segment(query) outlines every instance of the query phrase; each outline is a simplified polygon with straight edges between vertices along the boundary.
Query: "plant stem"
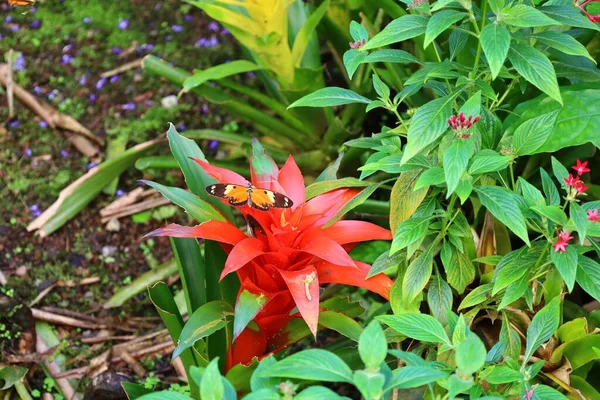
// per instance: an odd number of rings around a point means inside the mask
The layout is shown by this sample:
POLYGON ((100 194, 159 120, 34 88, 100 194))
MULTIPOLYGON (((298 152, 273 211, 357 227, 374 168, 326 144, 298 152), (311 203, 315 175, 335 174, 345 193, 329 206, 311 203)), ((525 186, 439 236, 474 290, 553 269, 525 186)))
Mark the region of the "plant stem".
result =
POLYGON ((14 384, 14 386, 17 392, 22 400, 33 400, 33 399, 22 382, 19 381, 14 384))
POLYGON ((516 184, 514 174, 513 164, 512 163, 509 165, 509 169, 512 185, 512 189, 514 193, 516 190, 516 184))
POLYGON ((498 108, 503 101, 504 101, 508 94, 512 89, 517 80, 515 79, 514 81, 513 79, 502 96, 498 101, 498 102, 494 104, 493 103, 489 110, 493 112, 495 108, 498 108))

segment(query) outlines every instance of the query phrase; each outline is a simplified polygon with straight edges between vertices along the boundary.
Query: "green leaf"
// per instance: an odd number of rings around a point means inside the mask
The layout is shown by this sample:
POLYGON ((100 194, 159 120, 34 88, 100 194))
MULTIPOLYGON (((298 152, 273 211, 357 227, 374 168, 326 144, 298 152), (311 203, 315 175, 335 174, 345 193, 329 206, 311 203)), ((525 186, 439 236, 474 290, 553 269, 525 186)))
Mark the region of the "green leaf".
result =
POLYGON ((475 306, 483 303, 491 299, 491 292, 494 285, 490 283, 481 285, 473 289, 462 301, 458 307, 458 310, 475 306))
MULTIPOLYGON (((305 389, 299 393, 294 396, 294 400, 319 400, 323 399, 340 400, 344 400, 345 398, 340 396, 336 393, 329 389, 325 387, 319 386, 312 386, 305 389)), ((279 395, 276 399, 280 399, 279 395)), ((268 400, 266 399, 259 399, 262 400, 268 400)))
POLYGON ((227 221, 212 205, 193 194, 177 187, 169 187, 150 181, 140 180, 145 184, 157 190, 165 197, 182 208, 193 218, 200 222, 205 222, 210 220, 227 221))
POLYGON ((262 377, 262 372, 271 366, 276 364, 277 361, 272 354, 262 359, 261 359, 255 371, 252 375, 250 379, 250 387, 253 392, 255 392, 261 389, 272 389, 276 388, 280 381, 275 377, 262 377))
POLYGON ((529 241, 527 229, 523 216, 519 208, 519 204, 518 195, 503 188, 494 186, 480 186, 475 188, 482 203, 492 214, 519 237, 529 246, 529 241))
MULTIPOLYGON (((253 391, 244 396, 243 400, 281 400, 281 397, 275 389, 258 389, 260 390, 253 391)), ((294 397, 297 399, 299 396, 294 397)))
POLYGON ((515 68, 526 80, 532 84, 562 105, 563 103, 559 89, 555 72, 551 62, 543 53, 526 44, 513 42, 509 51, 508 57, 515 68))
POLYGON ((398 228, 395 233, 389 254, 394 254, 403 249, 412 243, 421 240, 425 235, 429 226, 431 219, 430 217, 413 217, 403 222, 398 228))
POLYGON ((535 314, 527 330, 527 338, 523 364, 527 362, 536 350, 552 336, 559 326, 560 318, 560 297, 556 297, 536 314, 535 314))
POLYGON ((543 114, 538 117, 527 120, 516 129, 514 134, 512 148, 515 155, 518 156, 534 154, 547 140, 556 123, 559 110, 557 110, 546 114, 543 114))
POLYGON ((484 379, 488 382, 492 384, 501 384, 508 383, 517 382, 523 379, 523 377, 521 373, 510 368, 506 366, 496 366, 486 369, 486 374, 484 379))
POLYGON ((415 183, 420 174, 419 170, 401 173, 392 190, 390 201, 390 226, 393 234, 397 230, 400 224, 411 217, 415 212, 427 194, 428 188, 423 188, 414 190, 415 183))
POLYGON ((448 125, 447 120, 452 114, 452 105, 459 92, 456 92, 450 95, 436 99, 418 108, 412 119, 409 127, 407 136, 408 142, 404 149, 401 165, 405 163, 413 157, 421 152, 429 145, 437 140, 442 134, 448 130, 448 125))
POLYGON ((551 387, 544 385, 537 385, 533 391, 533 395, 532 400, 568 400, 568 397, 564 395, 555 389, 551 387))
POLYGON ((391 252, 384 252, 378 257, 372 265, 366 278, 367 279, 373 276, 386 271, 390 269, 399 265, 405 260, 406 254, 400 252, 393 254, 393 256, 391 252))
POLYGON ((439 322, 440 321, 444 326, 447 322, 447 311, 452 309, 453 297, 451 287, 438 275, 434 275, 427 294, 427 301, 431 312, 439 322))
POLYGON ((589 53, 584 45, 583 45, 573 37, 565 33, 547 30, 549 31, 536 32, 528 37, 533 38, 544 44, 562 52, 566 54, 585 57, 596 63, 589 53))
POLYGON ((485 362, 487 353, 485 346, 479 337, 473 332, 469 332, 465 339, 458 344, 455 356, 456 364, 459 371, 462 375, 470 375, 480 370, 483 366, 485 362))
POLYGON ((567 185, 565 181, 569 174, 568 170, 554 157, 552 155, 551 159, 552 169, 556 179, 558 180, 563 189, 567 189, 567 185))
POLYGON ((199 307, 206 303, 207 299, 205 290, 206 284, 206 267, 201 253, 199 244, 195 238, 179 238, 171 237, 170 240, 175 259, 177 263, 182 285, 186 299, 187 310, 190 315, 199 307), (202 287, 202 291, 197 289, 202 287))
POLYGON ((357 21, 351 21, 349 29, 350 30, 350 34, 352 37, 354 41, 358 41, 367 40, 369 39, 369 35, 367 29, 357 21))
POLYGON ((447 280, 450 285, 456 289, 459 294, 462 294, 467 286, 475 279, 475 267, 464 252, 456 252, 455 256, 452 263, 446 267, 447 271, 447 280))
POLYGON ((192 398, 184 394, 176 392, 170 391, 164 391, 156 392, 145 394, 142 396, 135 399, 137 400, 192 400, 192 398))
POLYGON ((377 319, 403 335, 423 342, 434 343, 443 343, 451 345, 449 338, 440 322, 433 317, 429 315, 417 313, 402 313, 404 314, 378 316, 377 319))
POLYGON ((502 155, 495 151, 490 149, 485 149, 478 152, 472 157, 468 170, 469 174, 475 175, 503 170, 510 164, 511 160, 509 156, 502 155))
POLYGON ((224 400, 225 396, 224 395, 225 390, 219 369, 218 362, 218 358, 214 358, 206 368, 202 376, 200 388, 201 398, 204 400, 224 400))
POLYGON ((416 15, 405 15, 394 20, 390 23, 380 32, 374 36, 363 46, 359 49, 362 51, 368 50, 407 40, 425 33, 426 28, 428 21, 427 17, 416 15))
POLYGON ((343 335, 357 342, 364 329, 354 320, 354 319, 342 312, 328 310, 319 312, 319 319, 318 323, 322 326, 329 329, 334 330, 343 335))
POLYGON ((503 26, 501 26, 496 23, 492 23, 485 26, 481 32, 480 40, 482 48, 489 64, 492 75, 492 79, 496 79, 504 63, 510 47, 511 37, 509 31, 503 26))
POLYGON ((262 371, 261 376, 266 377, 275 377, 314 380, 330 382, 346 382, 350 383, 352 380, 352 372, 346 363, 339 357, 333 353, 320 349, 308 349, 288 356, 262 371))
POLYGON ((578 252, 574 246, 571 245, 566 247, 566 252, 561 252, 551 251, 551 257, 552 261, 558 270, 570 293, 573 289, 576 277, 578 261, 578 252))
POLYGON ((390 94, 390 90, 388 86, 383 82, 381 80, 376 74, 373 74, 372 77, 373 82, 373 86, 376 92, 380 97, 381 98, 385 99, 389 99, 390 94))
POLYGON ((233 335, 233 341, 237 338, 248 324, 260 311, 266 303, 267 299, 263 293, 257 294, 252 293, 246 289, 240 293, 235 306, 234 326, 233 335))
POLYGON ((418 180, 415 185, 415 190, 420 189, 424 187, 432 186, 441 184, 445 182, 445 175, 444 170, 440 167, 433 167, 426 170, 420 175, 418 180))
POLYGON ((560 25, 560 23, 549 17, 540 11, 532 7, 522 4, 517 4, 510 8, 504 16, 504 22, 509 25, 520 27, 535 27, 553 25, 560 25))
POLYGON ((369 368, 364 370, 358 370, 354 372, 353 379, 353 383, 364 398, 370 399, 381 398, 382 391, 386 378, 382 373, 371 371, 369 368))
POLYGON ((421 64, 420 60, 411 54, 405 51, 396 49, 383 49, 385 50, 380 50, 369 53, 366 57, 362 62, 365 63, 388 62, 393 63, 408 64, 410 63, 421 64))
POLYGON ((460 107, 459 112, 463 112, 466 117, 472 116, 474 117, 481 114, 481 91, 477 91, 460 107))
POLYGON ((581 243, 583 244, 587 234, 587 229, 588 223, 587 214, 585 210, 575 202, 570 202, 569 206, 570 208, 570 216, 574 223, 581 243))
POLYGON ((560 206, 556 205, 548 206, 534 206, 530 208, 540 215, 547 218, 554 223, 562 226, 567 224, 568 220, 567 216, 560 206))
POLYGON ((5 366, 0 369, 0 381, 3 385, 0 389, 3 391, 8 389, 21 380, 25 376, 28 371, 27 368, 12 366, 5 366))
POLYGON ((190 77, 186 78, 183 84, 183 90, 187 92, 209 81, 215 81, 233 75, 259 70, 263 69, 263 68, 252 62, 245 60, 235 60, 228 63, 222 64, 203 70, 195 70, 193 74, 190 77))
POLYGON ((153 391, 140 384, 137 384, 129 382, 121 382, 121 385, 126 394, 128 399, 132 400, 136 400, 140 398, 144 395, 152 393, 153 391))
POLYGON ((173 358, 177 357, 185 350, 191 347, 197 341, 212 334, 226 326, 231 316, 233 316, 233 310, 230 304, 224 301, 213 301, 203 305, 193 313, 185 325, 182 331, 179 342, 173 353, 173 358))
POLYGON ((546 5, 538 9, 550 18, 569 26, 599 31, 600 29, 586 17, 582 14, 580 10, 569 3, 568 5, 546 5))
POLYGON ((576 279, 578 284, 590 295, 597 300, 600 301, 600 264, 589 258, 582 255, 578 257, 578 262, 579 266, 577 270, 576 279))
POLYGON ((542 180, 542 186, 544 193, 549 205, 556 205, 560 204, 560 195, 557 189, 555 184, 552 179, 546 171, 542 168, 540 168, 540 173, 542 180))
POLYGON ((421 254, 413 261, 409 265, 405 273, 402 284, 402 296, 404 304, 410 304, 415 299, 417 295, 421 293, 429 281, 432 272, 433 256, 433 247, 431 244, 424 253, 421 254))
POLYGON ((340 188, 357 187, 365 187, 373 184, 370 182, 362 181, 355 178, 346 177, 341 179, 331 180, 316 182, 310 185, 306 189, 306 199, 307 201, 321 194, 329 192, 340 188))
POLYGON ((301 107, 328 107, 356 103, 369 104, 371 100, 352 91, 351 90, 338 87, 326 87, 309 94, 293 102, 288 108, 301 107))
POLYGON ((519 177, 517 181, 517 186, 524 199, 530 207, 535 206, 541 206, 545 205, 546 201, 541 192, 537 188, 521 177, 519 177))
POLYGON ((466 17, 467 13, 454 10, 444 10, 434 14, 429 20, 426 27, 424 45, 425 48, 435 40, 438 36, 452 25, 466 17))
POLYGON ((373 320, 369 324, 363 331, 359 339, 358 346, 358 350, 361 358, 366 367, 374 370, 378 369, 382 362, 384 362, 387 354, 387 343, 385 335, 378 321, 373 320))
POLYGON ((458 394, 465 393, 473 387, 474 381, 472 377, 467 377, 463 378, 454 373, 449 377, 447 382, 448 388, 448 392, 449 398, 454 399, 456 398, 458 394))
POLYGON ((343 205, 333 217, 324 224, 322 228, 326 228, 332 225, 344 216, 350 211, 362 204, 381 186, 381 183, 368 186, 355 196, 343 205))
POLYGON ((291 53, 293 65, 298 68, 301 64, 303 58, 312 36, 315 32, 317 26, 320 22, 327 12, 329 5, 329 0, 325 0, 313 11, 312 11, 298 32, 294 40, 291 53))
POLYGON ((467 168, 470 158, 473 153, 473 141, 456 138, 447 150, 443 154, 443 160, 444 170, 447 187, 447 198, 454 192, 467 168))
POLYGON ((351 80, 359 65, 364 62, 369 53, 361 52, 355 49, 350 49, 344 52, 343 58, 343 62, 349 77, 351 80))
POLYGON ((407 366, 394 370, 391 378, 385 388, 386 391, 392 389, 405 389, 416 388, 431 383, 435 382, 448 376, 447 372, 435 369, 429 366, 407 366))

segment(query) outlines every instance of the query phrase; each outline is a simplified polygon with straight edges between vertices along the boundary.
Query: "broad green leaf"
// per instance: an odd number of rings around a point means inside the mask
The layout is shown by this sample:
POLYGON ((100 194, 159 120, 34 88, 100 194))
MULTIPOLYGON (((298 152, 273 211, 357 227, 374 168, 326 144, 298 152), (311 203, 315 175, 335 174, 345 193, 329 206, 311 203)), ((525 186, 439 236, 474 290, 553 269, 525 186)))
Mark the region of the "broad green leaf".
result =
POLYGON ((313 11, 312 11, 298 32, 294 40, 291 57, 292 57, 292 61, 295 67, 300 67, 305 53, 311 38, 315 32, 317 26, 320 22, 327 12, 329 5, 329 0, 325 0, 313 11))
POLYGON ((246 289, 239 294, 235 307, 234 325, 233 336, 233 341, 237 338, 248 324, 260 311, 266 303, 267 299, 263 293, 258 294, 252 293, 246 289))
POLYGON ((393 63, 408 64, 410 63, 421 64, 420 60, 411 54, 405 51, 396 49, 383 49, 385 50, 380 50, 369 53, 366 57, 362 62, 365 63, 388 62, 393 63))
POLYGON ((411 121, 408 131, 407 138, 408 142, 405 146, 401 163, 404 164, 413 157, 421 152, 429 145, 437 140, 442 134, 448 130, 448 125, 447 120, 452 114, 452 104, 460 92, 458 91, 447 96, 436 99, 418 108, 411 121))
POLYGON ((552 336, 559 326, 560 318, 560 297, 556 297, 543 307, 533 318, 527 330, 527 338, 523 364, 527 362, 536 350, 552 336))
POLYGON ((426 170, 420 175, 418 180, 415 185, 415 189, 420 189, 424 187, 433 186, 441 184, 445 182, 445 175, 444 170, 440 167, 434 167, 426 170))
POLYGON ((491 299, 491 292, 494 285, 490 283, 481 285, 473 289, 462 301, 458 307, 458 310, 475 306, 483 303, 491 299))
POLYGON ((404 304, 409 304, 414 300, 417 295, 421 293, 429 281, 432 272, 433 258, 433 246, 430 245, 425 252, 421 254, 413 261, 409 265, 405 273, 402 284, 402 296, 404 304))
POLYGON ((153 391, 140 384, 133 383, 129 382, 121 382, 121 385, 126 394, 128 399, 132 400, 136 400, 147 394, 153 393, 153 391))
MULTIPOLYGON (((281 400, 281 397, 278 392, 274 389, 268 388, 270 389, 263 388, 249 393, 243 397, 243 400, 281 400)), ((299 396, 294 397, 299 399, 299 396)))
POLYGON ((225 400, 225 391, 218 365, 218 358, 216 358, 207 366, 202 376, 200 388, 200 393, 203 400, 225 400))
POLYGON ((451 345, 448 336, 440 322, 430 315, 417 313, 402 313, 404 314, 378 316, 377 319, 403 335, 423 342, 434 343, 443 343, 451 345))
POLYGON ((386 271, 394 267, 396 267, 405 260, 406 254, 402 252, 398 252, 394 254, 390 252, 384 252, 378 257, 372 265, 367 275, 367 279, 373 276, 386 271))
POLYGON ((558 110, 527 120, 516 129, 514 133, 512 148, 515 155, 518 156, 533 154, 545 143, 554 127, 556 122, 559 111, 558 110))
POLYGON ((245 60, 235 60, 228 63, 222 64, 203 70, 195 70, 193 74, 190 77, 186 78, 183 84, 183 90, 187 92, 209 81, 215 81, 233 75, 259 70, 263 68, 252 62, 245 60))
POLYGON ((501 26, 496 23, 492 23, 485 26, 481 32, 480 40, 482 48, 489 64, 492 75, 492 79, 496 79, 504 63, 510 47, 511 37, 509 31, 503 26, 501 26))
POLYGON ((481 91, 477 91, 460 107, 459 112, 463 112, 466 117, 472 116, 474 117, 480 115, 481 111, 481 91))
POLYGON ((587 50, 585 46, 578 41, 572 36, 565 33, 547 30, 549 31, 538 32, 529 36, 548 46, 567 54, 586 57, 596 63, 587 50))
POLYGON ((356 21, 351 21, 349 29, 351 35, 354 41, 362 41, 363 39, 367 40, 369 39, 369 35, 367 30, 363 25, 356 21))
POLYGON ((519 4, 512 6, 504 16, 504 22, 509 25, 520 27, 535 27, 553 25, 560 25, 560 23, 549 17, 540 11, 533 7, 522 4, 519 4))
POLYGON ((359 65, 367 59, 368 54, 364 52, 360 52, 355 49, 349 49, 344 53, 343 58, 343 62, 349 77, 351 80, 359 65))
POLYGON ((587 214, 585 210, 575 202, 570 202, 569 204, 571 221, 572 219, 574 223, 581 243, 582 245, 587 235, 587 229, 588 223, 587 214))
POLYGON ((561 252, 551 251, 551 257, 552 261, 558 270, 566 285, 570 293, 573 289, 576 277, 578 262, 578 253, 575 247, 571 245, 566 247, 566 252, 561 252))
POLYGON ((197 341, 210 335, 220 329, 226 326, 231 316, 233 316, 233 310, 230 304, 223 301, 212 301, 200 307, 194 312, 186 323, 182 331, 179 342, 173 353, 173 358, 177 357, 185 350, 191 347, 197 341))
POLYGON ((188 314, 192 313, 199 307, 207 302, 206 292, 205 288, 207 284, 206 279, 206 266, 200 250, 200 246, 195 238, 183 238, 169 237, 171 244, 175 260, 177 263, 181 281, 185 296, 188 314))
POLYGON ((461 393, 466 393, 473 387, 474 381, 471 376, 464 378, 455 373, 449 377, 447 382, 448 388, 448 392, 449 398, 454 399, 461 393))
POLYGON ((519 381, 523 379, 523 377, 521 373, 513 369, 506 366, 499 366, 497 365, 490 368, 486 369, 486 374, 484 379, 488 382, 492 384, 499 384, 510 383, 519 381))
POLYGON ((568 400, 569 398, 558 391, 552 387, 541 384, 541 385, 534 386, 532 400, 568 400))
POLYGON ((425 48, 435 40, 438 36, 452 25, 466 17, 467 13, 454 10, 444 10, 434 14, 429 20, 426 27, 424 45, 425 48))
POLYGON ((306 189, 306 199, 307 201, 321 194, 329 192, 340 188, 357 187, 365 187, 373 184, 370 182, 362 181, 355 178, 346 177, 346 178, 316 182, 310 185, 306 189))
POLYGON ((135 399, 137 400, 192 400, 192 398, 187 395, 181 393, 170 391, 164 390, 166 391, 162 391, 145 394, 142 396, 135 399))
POLYGON ((358 350, 361 358, 366 367, 372 369, 378 369, 381 364, 385 360, 387 353, 387 341, 383 329, 378 321, 373 320, 369 324, 363 331, 359 339, 358 346, 358 350))
POLYGON ((397 230, 400 224, 411 217, 415 212, 427 194, 428 188, 422 188, 414 191, 415 183, 421 172, 417 170, 401 173, 392 190, 390 201, 390 226, 393 234, 397 230))
POLYGON ((562 226, 567 224, 568 220, 567 216, 560 206, 556 205, 548 206, 535 206, 530 208, 540 215, 547 218, 554 223, 562 226))
POLYGON ((363 331, 362 327, 351 317, 341 312, 328 310, 319 312, 319 324, 324 327, 335 331, 355 341, 358 341, 360 336, 363 331))
POLYGON ((600 30, 597 25, 591 22, 587 17, 582 14, 580 10, 569 3, 568 5, 547 5, 539 8, 540 11, 551 18, 566 25, 574 27, 578 27, 586 29, 596 30, 596 31, 600 30))
POLYGON ((509 321, 507 314, 503 312, 502 326, 500 332, 500 342, 504 343, 505 347, 504 358, 506 358, 514 360, 518 360, 519 356, 521 353, 521 348, 522 346, 521 339, 518 332, 512 327, 509 321))
POLYGON ((358 370, 354 372, 353 379, 353 384, 359 391, 363 398, 373 399, 380 398, 386 378, 381 372, 374 372, 378 370, 376 368, 373 372, 370 368, 363 370, 358 370))
POLYGON ((503 309, 511 304, 517 300, 523 297, 530 288, 528 280, 527 271, 517 280, 512 281, 507 286, 501 301, 498 307, 499 310, 503 309))
POLYGON ((211 220, 226 221, 225 217, 216 210, 212 205, 193 194, 180 188, 166 186, 150 181, 142 180, 140 181, 157 190, 165 197, 182 208, 193 218, 200 222, 205 222, 211 220))
POLYGON ((431 219, 430 217, 413 217, 401 223, 395 233, 390 250, 390 254, 394 254, 403 249, 410 244, 423 238, 425 235, 429 226, 431 219))
POLYGON ((453 297, 451 287, 437 274, 432 277, 432 282, 427 293, 427 301, 431 312, 444 326, 447 322, 447 311, 452 309, 453 297))
POLYGON ((352 382, 352 372, 346 363, 338 356, 331 352, 320 349, 308 349, 288 356, 262 371, 261 376, 266 377, 275 377, 314 380, 330 382, 352 382))
POLYGON ((277 361, 272 354, 262 359, 261 359, 255 371, 252 375, 250 379, 250 387, 253 392, 257 391, 261 389, 271 389, 276 388, 280 381, 275 377, 261 377, 263 371, 276 364, 277 361))
POLYGON ((512 64, 520 75, 539 89, 558 102, 562 105, 563 103, 559 89, 555 72, 551 62, 543 53, 526 44, 514 42, 511 45, 508 56, 512 64))
POLYGON ((468 39, 470 35, 463 31, 453 30, 449 37, 449 42, 450 60, 452 61, 456 59, 457 55, 463 51, 467 44, 468 39))
POLYGON ((309 94, 293 102, 288 108, 301 107, 328 107, 356 103, 369 104, 371 100, 354 92, 351 90, 338 87, 326 87, 309 94))
POLYGON ((426 28, 428 21, 427 17, 416 15, 405 15, 394 20, 390 23, 380 32, 374 36, 363 46, 359 49, 362 51, 368 50, 407 40, 425 33, 426 28))
POLYGON ((552 179, 546 171, 542 168, 540 168, 540 173, 542 180, 542 185, 544 193, 549 205, 556 205, 560 204, 560 195, 557 189, 555 184, 552 179))
POLYGON ((373 86, 376 92, 379 96, 380 98, 389 99, 390 94, 390 90, 388 86, 383 82, 381 80, 376 74, 373 74, 372 77, 373 82, 373 86))
MULTIPOLYGON (((294 396, 294 400, 319 400, 323 399, 340 400, 345 400, 345 397, 340 396, 336 393, 330 389, 322 386, 311 386, 303 390, 299 393, 294 396)), ((277 399, 281 399, 278 395, 277 399)), ((259 399, 262 400, 269 400, 267 399, 259 399)))
POLYGON ((567 185, 565 181, 569 174, 569 172, 553 155, 551 158, 551 162, 552 168, 555 178, 556 178, 563 189, 567 189, 567 185))
POLYGON ((384 390, 395 389, 407 389, 419 387, 427 384, 432 383, 444 378, 448 376, 447 372, 441 371, 428 366, 407 366, 394 370, 391 378, 384 390))
POLYGON ((468 170, 469 174, 474 175, 486 173, 503 170, 510 164, 511 160, 509 156, 502 155, 495 151, 490 149, 485 149, 476 153, 471 159, 468 170))
POLYGON ((542 194, 537 188, 527 181, 520 176, 517 181, 517 186, 524 199, 530 207, 535 206, 544 206, 546 203, 545 199, 542 194))
POLYGON ((467 286, 475 279, 475 267, 464 252, 457 252, 451 264, 446 267, 447 273, 447 280, 450 285, 456 289, 459 294, 462 294, 467 286))
POLYGON ((458 344, 455 356, 457 367, 461 374, 466 375, 470 375, 482 368, 485 362, 487 352, 485 346, 479 337, 473 332, 469 332, 465 339, 458 344))
POLYGON ((466 139, 455 138, 450 146, 443 154, 443 160, 444 170, 447 187, 447 198, 453 193, 466 170, 470 158, 473 153, 473 140, 466 139))
POLYGON ((499 220, 519 237, 529 246, 529 241, 527 229, 524 219, 519 207, 518 195, 503 188, 494 186, 477 186, 475 189, 483 205, 499 220))
POLYGON ((25 376, 29 369, 23 367, 11 366, 4 366, 0 368, 0 382, 2 382, 3 387, 0 387, 0 390, 4 391, 8 389, 21 380, 25 376))
POLYGON ((579 266, 577 270, 576 279, 578 284, 590 295, 597 300, 600 301, 600 264, 590 258, 583 256, 578 256, 578 262, 579 266))

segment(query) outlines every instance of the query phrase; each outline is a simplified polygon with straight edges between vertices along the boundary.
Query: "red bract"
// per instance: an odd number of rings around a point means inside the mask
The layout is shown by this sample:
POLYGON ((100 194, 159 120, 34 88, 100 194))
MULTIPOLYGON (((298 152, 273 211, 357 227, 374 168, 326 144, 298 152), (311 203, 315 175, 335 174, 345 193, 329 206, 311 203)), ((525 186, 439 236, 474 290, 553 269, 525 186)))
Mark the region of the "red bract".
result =
MULTIPOLYGON (((228 254, 221 278, 235 271, 241 282, 240 294, 246 291, 266 299, 252 319, 255 323, 246 326, 236 339, 228 361, 229 366, 239 363, 246 363, 256 356, 261 356, 278 349, 279 345, 286 342, 282 329, 291 321, 300 316, 305 320, 311 332, 316 336, 319 314, 319 285, 330 283, 346 284, 362 287, 389 298, 392 280, 382 273, 365 280, 371 266, 352 260, 347 252, 360 242, 371 240, 391 240, 391 234, 388 230, 368 222, 344 220, 336 222, 327 228, 323 227, 343 206, 359 192, 354 189, 338 189, 317 196, 307 201, 303 177, 293 158, 289 157, 281 171, 270 157, 266 156, 260 144, 254 142, 254 156, 251 159, 251 180, 254 187, 272 190, 286 195, 294 202, 293 207, 286 209, 272 209, 266 212, 244 206, 238 208, 247 220, 254 218, 261 228, 253 230, 255 237, 248 236, 230 222, 209 221, 193 227, 186 227, 172 224, 152 232, 148 236, 196 237, 220 242, 228 254), (290 315, 295 307, 300 313, 290 315)), ((249 181, 236 173, 196 159, 197 164, 220 183, 247 185, 249 181)))

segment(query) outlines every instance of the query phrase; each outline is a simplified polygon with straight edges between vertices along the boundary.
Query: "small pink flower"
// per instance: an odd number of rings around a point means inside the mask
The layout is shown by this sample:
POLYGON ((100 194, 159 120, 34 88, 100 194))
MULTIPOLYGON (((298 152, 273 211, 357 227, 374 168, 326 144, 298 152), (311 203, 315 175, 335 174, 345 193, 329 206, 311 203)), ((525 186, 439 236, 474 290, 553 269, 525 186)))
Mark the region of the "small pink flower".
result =
POLYGON ((472 135, 467 132, 472 126, 480 120, 480 116, 475 116, 471 115, 467 118, 462 111, 458 115, 450 117, 447 122, 450 126, 452 130, 456 132, 458 138, 467 139, 472 135))
POLYGON ((597 223, 598 220, 600 220, 599 210, 597 209, 593 209, 595 210, 588 210, 587 215, 587 219, 592 222, 597 223))
POLYGON ((568 243, 572 238, 572 237, 569 232, 568 232, 563 231, 558 233, 558 236, 556 241, 553 245, 555 253, 556 252, 560 252, 562 253, 566 251, 566 247, 568 243))
POLYGON ((364 45, 365 45, 366 41, 367 40, 363 38, 362 40, 354 42, 350 42, 349 44, 352 49, 358 49, 364 45))
POLYGON ((583 173, 590 172, 590 170, 591 169, 587 168, 588 161, 583 162, 583 164, 578 158, 575 166, 572 166, 572 170, 573 168, 576 172, 577 170, 578 175, 582 175, 583 173))
POLYGON ((569 186, 571 187, 575 187, 576 186, 578 181, 579 181, 579 177, 573 177, 572 174, 569 174, 567 178, 564 178, 565 183, 569 186))
POLYGON ((581 194, 585 192, 589 187, 584 185, 585 184, 581 181, 577 181, 575 185, 575 188, 578 194, 581 194))

